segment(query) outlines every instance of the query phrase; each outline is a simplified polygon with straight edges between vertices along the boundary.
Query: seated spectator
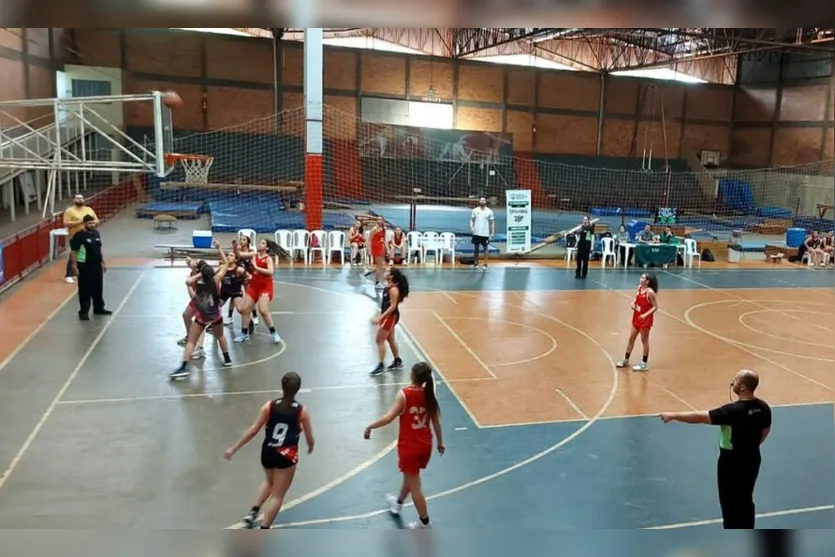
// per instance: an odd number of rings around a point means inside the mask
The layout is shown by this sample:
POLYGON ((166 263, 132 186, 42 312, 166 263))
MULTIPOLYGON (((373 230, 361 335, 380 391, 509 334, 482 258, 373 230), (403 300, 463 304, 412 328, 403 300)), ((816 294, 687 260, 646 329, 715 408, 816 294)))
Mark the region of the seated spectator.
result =
POLYGON ((631 250, 629 252, 629 261, 626 260, 626 248, 624 244, 628 244, 631 243, 631 239, 624 225, 621 225, 617 234, 615 240, 619 254, 620 260, 624 262, 625 265, 630 265, 633 254, 631 250))
POLYGON ((835 234, 832 230, 824 236, 823 240, 823 244, 822 248, 825 254, 828 254, 829 258, 829 265, 835 265, 835 234))
POLYGON ((646 224, 643 230, 639 234, 637 238, 638 243, 644 244, 657 243, 657 239, 653 232, 650 224, 646 224))
POLYGON ((667 226, 664 231, 659 238, 660 243, 667 244, 677 244, 678 240, 676 236, 672 234, 671 227, 667 226))
POLYGON ((811 235, 808 236, 804 242, 805 252, 808 256, 810 261, 810 266, 816 266, 823 265, 824 254, 823 243, 822 239, 817 231, 813 231, 811 235))
POLYGON ((389 260, 395 264, 399 264, 408 265, 408 258, 406 257, 407 247, 406 236, 400 227, 396 227, 393 234, 390 239, 387 247, 389 260))
POLYGON ((363 222, 357 219, 354 226, 351 227, 348 233, 348 236, 351 249, 350 260, 351 266, 362 264, 362 261, 365 254, 365 244, 364 227, 363 222))

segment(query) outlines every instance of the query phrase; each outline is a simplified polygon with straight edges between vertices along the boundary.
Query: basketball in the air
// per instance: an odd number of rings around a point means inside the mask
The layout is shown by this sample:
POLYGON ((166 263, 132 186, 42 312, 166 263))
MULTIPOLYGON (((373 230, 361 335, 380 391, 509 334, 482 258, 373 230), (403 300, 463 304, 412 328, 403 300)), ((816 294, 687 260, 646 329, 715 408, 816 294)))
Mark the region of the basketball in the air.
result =
POLYGON ((183 102, 180 96, 176 92, 172 91, 168 91, 163 94, 163 102, 170 108, 177 108, 183 106, 183 102))

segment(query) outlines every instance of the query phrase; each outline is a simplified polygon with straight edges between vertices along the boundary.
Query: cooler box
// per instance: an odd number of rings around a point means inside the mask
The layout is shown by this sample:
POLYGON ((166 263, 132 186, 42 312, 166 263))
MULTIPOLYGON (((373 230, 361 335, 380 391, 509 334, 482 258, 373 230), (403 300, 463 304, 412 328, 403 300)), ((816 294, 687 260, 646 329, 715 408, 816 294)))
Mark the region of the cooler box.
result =
POLYGON ((213 236, 211 231, 199 230, 193 232, 193 248, 212 248, 213 236))
POLYGON ((786 244, 788 248, 799 248, 800 246, 805 240, 807 233, 805 228, 796 228, 788 228, 786 235, 786 244))

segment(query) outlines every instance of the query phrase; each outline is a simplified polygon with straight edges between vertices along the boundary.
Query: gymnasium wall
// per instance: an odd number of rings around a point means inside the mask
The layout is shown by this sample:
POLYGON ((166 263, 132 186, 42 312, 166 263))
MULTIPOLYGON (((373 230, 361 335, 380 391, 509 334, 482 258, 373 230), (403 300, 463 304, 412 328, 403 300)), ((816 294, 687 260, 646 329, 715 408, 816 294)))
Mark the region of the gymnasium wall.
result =
MULTIPOLYGON (((517 152, 593 156, 598 154, 598 111, 601 93, 601 78, 597 74, 536 69, 327 47, 325 55, 325 103, 348 115, 359 117, 361 96, 421 100, 432 84, 438 96, 453 101, 456 128, 512 133, 517 152)), ((272 43, 268 40, 157 30, 72 30, 74 53, 67 62, 124 68, 127 92, 140 92, 155 88, 175 88, 187 104, 175 114, 175 124, 179 129, 198 130, 214 129, 273 114, 276 106, 273 90, 272 43)), ((650 126, 640 100, 652 101, 648 86, 654 85, 663 93, 668 157, 679 158, 684 151, 714 150, 729 153, 734 88, 720 85, 697 86, 609 76, 605 90, 605 113, 599 154, 620 158, 633 154, 633 138, 640 138, 635 148, 640 156, 646 131, 651 130, 657 156, 663 156, 663 134, 659 125, 650 126)), ((301 43, 282 43, 279 106, 284 110, 302 107, 303 52, 301 43)), ((128 124, 147 127, 147 114, 133 114, 128 124)), ((655 118, 660 119, 660 105, 655 118)))
MULTIPOLYGON (((63 30, 44 28, 0 28, 0 97, 0 101, 55 97, 55 85, 56 55, 63 30)), ((52 109, 46 108, 16 108, 8 110, 11 115, 24 121, 32 120, 50 114, 52 109)), ((0 125, 7 126, 16 125, 13 121, 0 115, 0 125)), ((48 123, 45 118, 35 123, 41 125, 48 123)))
POLYGON ((835 104, 835 89, 831 55, 800 56, 770 52, 744 57, 740 65, 740 86, 735 97, 731 161, 737 167, 791 166, 833 158, 833 108, 835 104))

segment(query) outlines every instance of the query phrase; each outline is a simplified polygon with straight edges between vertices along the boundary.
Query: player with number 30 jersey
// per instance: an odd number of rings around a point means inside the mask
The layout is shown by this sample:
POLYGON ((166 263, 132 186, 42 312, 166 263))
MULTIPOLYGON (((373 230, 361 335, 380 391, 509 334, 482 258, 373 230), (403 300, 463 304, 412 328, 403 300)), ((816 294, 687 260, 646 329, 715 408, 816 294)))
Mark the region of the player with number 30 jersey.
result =
POLYGON ((445 450, 440 422, 440 412, 435 392, 435 386, 431 368, 426 362, 420 362, 411 369, 411 385, 401 390, 387 414, 367 427, 364 434, 365 439, 370 439, 372 430, 388 425, 399 418, 398 453, 398 466, 403 475, 403 481, 399 495, 388 495, 389 508, 392 514, 399 515, 405 500, 411 495, 421 522, 410 524, 410 528, 429 528, 430 524, 426 500, 421 487, 420 471, 427 467, 432 454, 433 430, 437 441, 438 454, 443 455, 445 450))
POLYGON ((304 433, 309 454, 313 449, 314 443, 309 412, 294 398, 301 388, 301 379, 297 373, 287 373, 282 379, 282 398, 271 401, 263 405, 256 420, 245 434, 225 454, 226 459, 231 459, 238 450, 250 442, 260 431, 264 431, 265 437, 262 444, 261 463, 267 479, 259 490, 256 503, 244 518, 244 525, 249 528, 254 527, 261 506, 272 496, 273 502, 265 511, 261 525, 261 529, 269 529, 279 512, 285 496, 294 478, 298 457, 300 436, 304 433))

